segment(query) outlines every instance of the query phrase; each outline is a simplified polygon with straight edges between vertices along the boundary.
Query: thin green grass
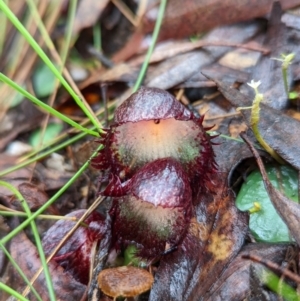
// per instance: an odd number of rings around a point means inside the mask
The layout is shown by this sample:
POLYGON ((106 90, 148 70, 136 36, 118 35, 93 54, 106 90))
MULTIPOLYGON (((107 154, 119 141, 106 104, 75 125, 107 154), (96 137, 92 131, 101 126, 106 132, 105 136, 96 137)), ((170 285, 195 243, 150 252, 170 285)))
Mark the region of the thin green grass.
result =
MULTIPOLYGON (((58 59, 62 62, 59 65, 59 70, 61 74, 64 70, 69 48, 71 43, 72 33, 72 28, 74 23, 76 12, 77 0, 70 1, 70 3, 66 23, 66 29, 64 41, 61 51, 60 55, 61 59, 58 59)), ((46 44, 50 50, 51 47, 52 53, 55 49, 55 48, 41 19, 39 13, 33 0, 27 0, 28 5, 30 9, 32 15, 37 23, 39 29, 41 33, 45 40, 47 40, 46 44)), ((48 113, 41 126, 42 129, 39 141, 38 149, 43 145, 42 141, 43 141, 46 131, 50 116, 50 114, 48 113)), ((56 97, 60 82, 56 77, 55 79, 53 92, 49 98, 48 103, 52 108, 56 97)))
POLYGON ((289 285, 284 281, 277 276, 276 274, 269 270, 264 270, 263 273, 262 277, 265 283, 269 288, 280 296, 284 298, 284 300, 289 301, 296 301, 300 300, 300 296, 294 288, 289 285))
MULTIPOLYGON (((5 216, 14 217, 19 216, 17 217, 27 218, 28 216, 29 215, 24 212, 15 210, 13 210, 2 205, 0 205, 0 209, 4 209, 5 210, 0 210, 0 215, 5 216)), ((46 215, 42 214, 38 216, 37 215, 37 219, 41 219, 46 220, 46 219, 51 220, 62 220, 77 221, 76 217, 61 216, 55 215, 46 215)))
POLYGON ((0 283, 0 290, 4 291, 13 296, 18 300, 25 301, 31 301, 29 300, 21 295, 21 294, 14 290, 8 286, 1 282, 0 283))
MULTIPOLYGON (((34 222, 33 218, 30 224, 35 241, 38 252, 44 271, 46 281, 48 289, 49 295, 51 301, 56 301, 54 289, 50 273, 46 260, 44 252, 41 241, 35 221, 34 222)), ((13 193, 19 201, 29 218, 33 215, 32 214, 28 205, 26 201, 20 192, 12 185, 6 182, 2 181, 0 181, 0 186, 3 186, 12 191, 13 193)), ((3 243, 0 245, 4 245, 3 243)))
POLYGON ((98 137, 99 135, 97 132, 89 130, 83 127, 77 123, 67 117, 51 107, 41 101, 17 84, 7 77, 2 73, 0 73, 0 80, 7 84, 16 90, 35 104, 47 112, 67 123, 73 127, 88 134, 98 137))
POLYGON ((39 56, 49 68, 58 79, 68 92, 73 98, 77 104, 91 121, 96 127, 99 127, 98 121, 94 119, 88 109, 83 105, 82 101, 74 91, 66 80, 62 76, 57 68, 51 61, 46 54, 42 49, 37 43, 27 30, 4 2, 3 0, 0 0, 0 8, 6 16, 22 35, 27 41, 39 56))
MULTIPOLYGON (((53 58, 58 66, 58 71, 63 73, 71 85, 70 87, 73 91, 74 95, 77 95, 77 98, 81 100, 80 103, 77 103, 79 106, 85 108, 86 111, 84 111, 90 120, 96 125, 98 124, 98 132, 102 133, 101 125, 89 105, 85 100, 81 92, 77 87, 69 73, 65 67, 64 68, 67 53, 68 53, 72 37, 72 26, 75 18, 76 12, 77 0, 71 0, 70 2, 67 19, 64 48, 63 46, 61 56, 57 51, 54 44, 51 39, 40 17, 37 9, 33 0, 26 0, 30 8, 35 20, 37 21, 37 26, 41 33, 46 45, 50 52, 53 58)), ((54 99, 56 92, 53 93, 53 99, 54 99)), ((61 78, 57 78, 59 82, 61 78)))
MULTIPOLYGON (((74 23, 76 14, 76 10, 78 1, 77 0, 74 0, 70 1, 70 4, 68 12, 67 21, 66 25, 65 42, 60 54, 61 59, 62 63, 62 70, 64 66, 69 52, 69 48, 71 44, 72 36, 72 30, 74 23)), ((29 0, 31 1, 33 0, 29 0)))
POLYGON ((94 47, 98 52, 102 52, 101 34, 101 27, 100 23, 93 25, 93 37, 94 47))
POLYGON ((20 276, 23 280, 30 288, 32 292, 37 299, 37 300, 42 301, 41 297, 40 296, 33 286, 32 286, 30 282, 22 270, 19 266, 11 256, 7 249, 6 250, 5 246, 0 243, 0 247, 4 253, 5 254, 12 265, 19 274, 20 276))
POLYGON ((165 10, 167 4, 167 0, 161 0, 157 19, 155 25, 153 34, 151 44, 147 52, 145 60, 142 66, 137 80, 132 90, 134 94, 140 87, 142 83, 146 73, 147 69, 148 68, 152 53, 153 53, 157 40, 159 34, 163 19, 165 10))
MULTIPOLYGON (((6 34, 5 35, 6 31, 7 19, 5 15, 5 14, 0 11, 0 57, 1 55, 4 47, 4 43, 6 34)), ((7 2, 6 0, 5 2, 7 2)))

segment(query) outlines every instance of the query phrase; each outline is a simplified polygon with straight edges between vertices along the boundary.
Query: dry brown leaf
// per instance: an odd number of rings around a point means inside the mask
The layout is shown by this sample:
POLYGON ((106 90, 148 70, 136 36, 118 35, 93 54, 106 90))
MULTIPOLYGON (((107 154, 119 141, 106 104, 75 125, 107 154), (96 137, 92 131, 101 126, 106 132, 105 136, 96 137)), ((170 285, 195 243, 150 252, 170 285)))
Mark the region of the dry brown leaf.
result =
MULTIPOLYGON (((245 0, 238 1, 234 0, 228 0, 224 1, 216 0, 208 0, 204 1, 200 0, 191 0, 187 1, 175 0, 170 0, 168 4, 164 18, 164 21, 160 33, 160 39, 177 38, 181 38, 189 36, 193 34, 204 32, 210 29, 221 25, 230 24, 251 19, 265 15, 270 11, 274 0, 257 0, 253 1, 245 0)), ((153 9, 148 11, 145 17, 143 30, 148 33, 153 31, 156 15, 153 9)), ((294 7, 300 4, 300 0, 279 0, 284 9, 294 7)))
MULTIPOLYGON (((24 233, 20 233, 11 240, 11 245, 10 249, 11 255, 29 279, 33 277, 33 276, 41 266, 41 263, 37 255, 37 250, 24 233)), ((53 284, 57 299, 64 300, 80 300, 84 293, 86 288, 86 286, 76 281, 68 274, 64 272, 63 268, 52 262, 49 262, 49 267, 53 284)), ((47 301, 50 300, 44 274, 42 274, 35 283, 34 286, 40 295, 43 301, 47 301)), ((11 278, 12 283, 11 284, 15 289, 21 289, 24 285, 18 274, 14 270, 13 275, 15 276, 11 278)), ((30 292, 29 299, 32 300, 36 300, 30 292)))
POLYGON ((99 18, 109 2, 109 0, 93 1, 95 0, 81 0, 79 3, 76 14, 73 27, 73 34, 75 35, 79 33, 82 29, 93 26, 99 18))

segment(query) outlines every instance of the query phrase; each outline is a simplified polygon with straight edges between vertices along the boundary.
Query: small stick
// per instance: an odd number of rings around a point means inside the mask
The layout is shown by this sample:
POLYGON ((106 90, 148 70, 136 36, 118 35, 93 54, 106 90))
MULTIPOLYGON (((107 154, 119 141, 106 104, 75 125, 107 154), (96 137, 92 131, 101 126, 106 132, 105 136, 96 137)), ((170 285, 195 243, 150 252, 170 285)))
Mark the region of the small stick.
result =
POLYGON ((283 268, 278 265, 270 260, 266 260, 264 259, 260 256, 253 254, 249 253, 241 256, 244 259, 248 259, 261 264, 265 266, 271 270, 287 277, 294 281, 298 284, 300 284, 300 276, 292 272, 286 268, 283 268))

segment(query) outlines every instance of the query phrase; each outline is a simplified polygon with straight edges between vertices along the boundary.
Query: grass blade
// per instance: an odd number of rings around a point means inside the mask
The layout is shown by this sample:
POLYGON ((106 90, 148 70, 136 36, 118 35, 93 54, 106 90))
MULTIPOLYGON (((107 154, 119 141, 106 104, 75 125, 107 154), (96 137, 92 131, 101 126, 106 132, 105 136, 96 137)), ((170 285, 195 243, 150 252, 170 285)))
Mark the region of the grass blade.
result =
MULTIPOLYGON (((51 301, 56 301, 56 299, 53 285, 51 276, 46 260, 38 230, 34 220, 33 219, 30 223, 32 229, 33 235, 35 239, 36 245, 39 255, 43 268, 47 285, 49 294, 49 297, 51 301)), ((20 202, 24 210, 27 214, 29 218, 33 215, 32 214, 28 205, 26 201, 20 192, 12 185, 6 182, 2 181, 0 181, 0 185, 5 187, 12 191, 13 193, 17 198, 20 202)))
POLYGON ((98 121, 94 119, 88 109, 83 105, 82 101, 70 86, 60 73, 56 67, 51 61, 46 54, 30 34, 27 30, 8 7, 3 0, 0 0, 0 8, 6 16, 23 36, 44 62, 58 79, 68 92, 73 98, 77 104, 91 121, 97 128, 99 126, 98 121))
POLYGON ((16 90, 27 98, 35 104, 51 114, 56 117, 69 124, 73 127, 79 130, 87 133, 94 136, 99 137, 99 135, 97 132, 89 130, 83 127, 77 123, 67 117, 51 107, 39 100, 34 96, 20 86, 16 83, 7 77, 2 73, 0 73, 0 80, 7 84, 16 90))

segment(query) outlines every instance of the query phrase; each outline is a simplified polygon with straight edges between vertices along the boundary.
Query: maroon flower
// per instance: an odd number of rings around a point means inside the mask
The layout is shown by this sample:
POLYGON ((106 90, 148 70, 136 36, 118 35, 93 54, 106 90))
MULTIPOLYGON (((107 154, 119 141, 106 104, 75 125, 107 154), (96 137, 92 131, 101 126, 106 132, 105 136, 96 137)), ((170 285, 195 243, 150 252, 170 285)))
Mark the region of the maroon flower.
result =
POLYGON ((92 165, 96 168, 109 171, 111 179, 107 189, 102 194, 110 196, 112 191, 116 191, 115 186, 131 178, 136 171, 148 163, 161 158, 172 158, 178 161, 183 166, 189 177, 195 193, 201 190, 205 190, 211 174, 216 170, 216 165, 214 159, 214 154, 211 145, 210 138, 206 133, 202 125, 203 118, 198 118, 167 92, 156 88, 142 88, 132 95, 121 105, 116 109, 113 125, 108 129, 107 133, 101 141, 105 146, 92 161, 92 165))
POLYGON ((180 243, 186 232, 190 222, 192 206, 192 195, 188 177, 186 173, 179 162, 171 158, 165 158, 156 160, 147 164, 137 171, 133 177, 120 188, 125 196, 114 198, 112 208, 110 212, 113 218, 112 229, 113 245, 118 249, 125 247, 129 244, 135 244, 138 249, 138 256, 147 259, 153 259, 162 255, 169 250, 173 249, 180 243))

